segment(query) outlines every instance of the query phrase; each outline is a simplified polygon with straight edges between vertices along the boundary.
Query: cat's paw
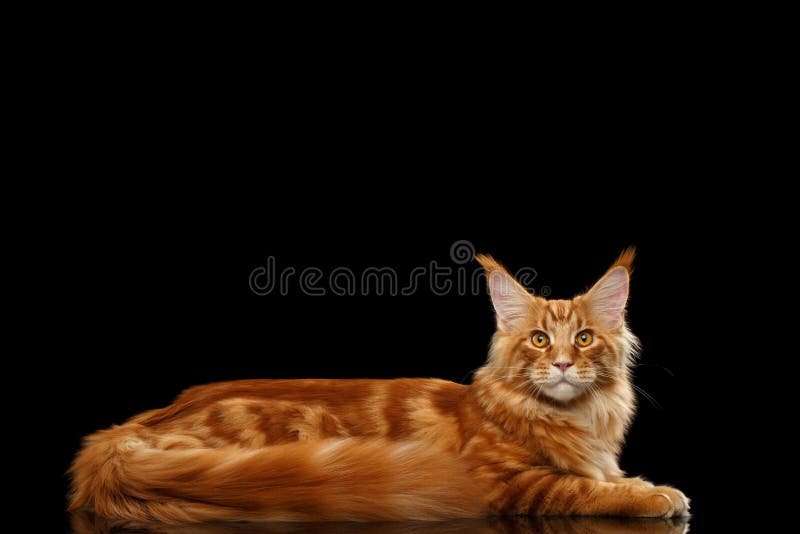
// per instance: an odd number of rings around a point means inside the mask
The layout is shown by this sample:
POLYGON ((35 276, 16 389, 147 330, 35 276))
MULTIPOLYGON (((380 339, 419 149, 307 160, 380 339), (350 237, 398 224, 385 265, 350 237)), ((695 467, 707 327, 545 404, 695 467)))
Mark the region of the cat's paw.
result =
POLYGON ((651 517, 684 517, 689 515, 689 499, 680 491, 674 488, 666 486, 655 486, 647 490, 648 495, 646 498, 646 510, 651 517))

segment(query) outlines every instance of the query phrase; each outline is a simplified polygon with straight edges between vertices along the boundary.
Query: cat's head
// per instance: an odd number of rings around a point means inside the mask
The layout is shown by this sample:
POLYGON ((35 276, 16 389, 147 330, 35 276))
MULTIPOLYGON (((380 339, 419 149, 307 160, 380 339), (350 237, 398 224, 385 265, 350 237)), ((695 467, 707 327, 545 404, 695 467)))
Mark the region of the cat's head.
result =
POLYGON ((625 251, 608 271, 585 293, 570 300, 550 300, 531 294, 511 276, 507 270, 490 256, 480 255, 475 257, 485 269, 492 302, 496 311, 497 325, 488 364, 494 368, 494 373, 514 384, 516 390, 563 403, 567 403, 625 379, 638 341, 628 330, 625 320, 625 308, 628 296, 630 275, 634 252, 632 248, 625 251))

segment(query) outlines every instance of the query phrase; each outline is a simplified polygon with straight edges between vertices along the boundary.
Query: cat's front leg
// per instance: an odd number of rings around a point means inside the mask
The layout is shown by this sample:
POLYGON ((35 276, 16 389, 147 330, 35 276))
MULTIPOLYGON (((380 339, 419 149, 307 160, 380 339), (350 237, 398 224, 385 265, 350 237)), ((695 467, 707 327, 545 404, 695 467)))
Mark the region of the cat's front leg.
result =
POLYGON ((618 477, 620 478, 615 478, 609 481, 618 484, 629 485, 646 488, 650 488, 654 487, 654 484, 640 477, 618 477))
POLYGON ((672 517, 688 515, 689 506, 688 500, 679 490, 666 486, 648 486, 637 484, 607 482, 574 475, 559 473, 543 467, 522 472, 503 482, 491 496, 490 508, 493 512, 503 514, 559 515, 594 515, 640 517, 672 517))

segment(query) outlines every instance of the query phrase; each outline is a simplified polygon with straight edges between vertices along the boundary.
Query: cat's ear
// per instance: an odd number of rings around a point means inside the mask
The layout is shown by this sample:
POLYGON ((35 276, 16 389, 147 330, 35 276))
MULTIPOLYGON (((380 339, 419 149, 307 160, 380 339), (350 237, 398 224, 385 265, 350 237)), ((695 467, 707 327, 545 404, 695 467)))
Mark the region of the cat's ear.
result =
POLYGON ((490 256, 479 254, 474 258, 485 268, 490 295, 496 314, 498 328, 505 331, 513 330, 513 323, 518 319, 525 317, 535 305, 535 298, 520 284, 514 278, 505 268, 490 256))
POLYGON ((635 249, 632 247, 625 250, 609 270, 588 292, 585 296, 586 302, 592 313, 600 322, 605 329, 614 330, 618 328, 623 324, 625 308, 629 293, 629 283, 633 260, 635 255, 635 249))

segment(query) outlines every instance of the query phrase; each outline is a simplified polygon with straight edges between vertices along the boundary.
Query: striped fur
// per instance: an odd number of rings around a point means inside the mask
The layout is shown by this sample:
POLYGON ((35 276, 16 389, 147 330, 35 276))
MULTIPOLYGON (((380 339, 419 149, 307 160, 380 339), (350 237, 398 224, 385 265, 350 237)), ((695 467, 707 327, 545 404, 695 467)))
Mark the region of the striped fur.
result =
POLYGON ((486 269, 499 324, 486 362, 469 386, 435 379, 360 380, 246 380, 198 386, 185 391, 171 406, 137 415, 124 424, 88 436, 71 469, 71 510, 83 509, 116 523, 151 521, 177 524, 221 520, 386 520, 464 518, 496 514, 593 515, 668 517, 687 514, 689 501, 676 489, 625 477, 617 465, 623 439, 635 409, 629 370, 637 343, 624 322, 624 307, 633 252, 628 250, 588 293, 569 300, 545 300, 525 292, 499 263, 484 255, 477 258, 486 269), (538 348, 531 339, 534 332, 545 333, 549 344, 538 348), (579 347, 576 334, 590 331, 592 343, 579 347))

